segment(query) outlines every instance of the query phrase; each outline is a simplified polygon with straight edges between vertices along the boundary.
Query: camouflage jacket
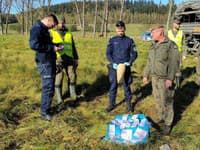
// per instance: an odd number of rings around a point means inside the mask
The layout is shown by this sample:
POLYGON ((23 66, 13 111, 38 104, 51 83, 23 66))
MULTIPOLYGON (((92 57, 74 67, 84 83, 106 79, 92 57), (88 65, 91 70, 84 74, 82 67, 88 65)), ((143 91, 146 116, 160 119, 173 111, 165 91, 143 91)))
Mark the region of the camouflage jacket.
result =
POLYGON ((178 53, 178 48, 175 43, 167 38, 162 43, 158 43, 160 44, 154 42, 150 48, 147 64, 144 71, 144 77, 155 76, 161 78, 168 79, 172 81, 174 80, 176 72, 179 70, 180 56, 179 51, 178 53))

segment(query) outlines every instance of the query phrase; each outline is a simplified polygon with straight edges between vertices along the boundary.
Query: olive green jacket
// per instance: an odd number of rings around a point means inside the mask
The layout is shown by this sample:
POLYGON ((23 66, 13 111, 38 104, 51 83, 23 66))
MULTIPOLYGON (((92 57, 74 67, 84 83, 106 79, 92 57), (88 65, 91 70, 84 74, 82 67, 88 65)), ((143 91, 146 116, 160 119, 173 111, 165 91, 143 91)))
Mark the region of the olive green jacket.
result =
POLYGON ((178 51, 178 48, 175 43, 167 38, 162 42, 160 43, 159 44, 154 42, 150 48, 147 64, 144 71, 144 77, 150 78, 149 77, 150 75, 165 79, 167 79, 173 81, 175 77, 176 72, 179 70, 180 59, 180 55, 178 51))

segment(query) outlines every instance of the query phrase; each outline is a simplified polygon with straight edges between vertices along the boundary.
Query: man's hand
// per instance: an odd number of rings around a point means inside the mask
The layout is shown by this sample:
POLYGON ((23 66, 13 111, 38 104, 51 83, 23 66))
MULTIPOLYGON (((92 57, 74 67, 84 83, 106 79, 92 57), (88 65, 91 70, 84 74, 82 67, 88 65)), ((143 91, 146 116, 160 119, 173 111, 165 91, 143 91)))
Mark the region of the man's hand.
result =
POLYGON ((143 77, 143 82, 144 84, 148 84, 148 80, 147 77, 143 77))
POLYGON ((64 48, 64 46, 54 46, 54 52, 58 52, 64 48))
POLYGON ((112 64, 114 70, 115 69, 116 70, 118 65, 115 63, 112 64))
POLYGON ((130 63, 128 62, 123 63, 126 65, 124 66, 130 66, 130 63))
POLYGON ((187 58, 186 57, 184 54, 182 57, 182 61, 183 61, 187 58))
POLYGON ((168 88, 172 87, 172 81, 170 80, 166 80, 165 84, 166 88, 168 88))

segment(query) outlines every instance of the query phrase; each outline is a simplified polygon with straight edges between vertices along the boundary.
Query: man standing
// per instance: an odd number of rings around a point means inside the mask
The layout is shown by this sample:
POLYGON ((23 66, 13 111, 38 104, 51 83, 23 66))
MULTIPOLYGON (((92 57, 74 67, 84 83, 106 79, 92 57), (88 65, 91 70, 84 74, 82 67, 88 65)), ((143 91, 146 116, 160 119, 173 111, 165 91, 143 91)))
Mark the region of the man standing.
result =
POLYGON ((109 40, 109 42, 107 46, 107 53, 106 51, 107 58, 110 63, 109 68, 109 81, 111 85, 110 84, 109 95, 109 105, 106 109, 106 112, 109 112, 115 108, 115 104, 117 91, 118 84, 117 77, 117 69, 119 69, 119 66, 125 66, 125 69, 123 79, 123 84, 126 102, 127 102, 127 109, 128 111, 132 111, 132 107, 131 102, 132 96, 131 92, 130 85, 132 82, 131 71, 131 67, 132 63, 136 60, 137 56, 137 53, 135 44, 133 40, 125 35, 125 31, 126 29, 125 25, 123 21, 118 21, 116 24, 116 30, 117 36, 115 36, 109 40))
POLYGON ((59 23, 55 15, 51 14, 40 20, 37 20, 35 24, 32 27, 30 31, 30 37, 29 42, 31 49, 35 50, 36 52, 35 59, 38 71, 39 71, 41 77, 42 83, 41 105, 41 117, 46 120, 51 120, 51 116, 49 112, 51 105, 52 98, 54 94, 55 77, 56 71, 56 52, 63 48, 61 47, 56 46, 53 44, 48 30, 52 28, 59 23))
POLYGON ((56 72, 56 76, 55 89, 57 97, 57 101, 58 103, 62 103, 63 102, 62 95, 62 85, 64 74, 64 69, 65 69, 68 79, 68 88, 70 93, 70 97, 74 99, 76 99, 77 95, 76 94, 76 69, 78 65, 78 55, 73 38, 72 34, 68 30, 65 26, 65 19, 63 16, 59 21, 59 22, 55 29, 51 29, 50 32, 53 39, 52 39, 54 44, 59 45, 63 45, 64 47, 62 51, 57 52, 57 59, 56 68, 57 68, 56 72))
POLYGON ((148 58, 143 77, 143 83, 147 85, 150 74, 152 79, 153 94, 157 105, 158 115, 158 120, 155 122, 159 123, 163 122, 165 123, 165 127, 163 128, 162 133, 166 135, 170 133, 174 116, 173 104, 174 102, 174 85, 173 83, 177 69, 178 67, 179 69, 179 61, 180 56, 179 55, 178 48, 174 42, 165 37, 164 32, 163 26, 162 26, 158 24, 152 27, 151 31, 152 35, 153 43, 150 49, 148 58))
POLYGON ((182 60, 184 60, 186 57, 184 53, 183 55, 183 40, 184 34, 182 30, 180 28, 180 20, 176 19, 174 19, 173 26, 173 28, 168 31, 168 38, 174 42, 175 42, 178 47, 178 50, 180 54, 180 67, 178 71, 176 73, 176 82, 178 87, 180 86, 181 74, 182 76, 181 72, 182 60))

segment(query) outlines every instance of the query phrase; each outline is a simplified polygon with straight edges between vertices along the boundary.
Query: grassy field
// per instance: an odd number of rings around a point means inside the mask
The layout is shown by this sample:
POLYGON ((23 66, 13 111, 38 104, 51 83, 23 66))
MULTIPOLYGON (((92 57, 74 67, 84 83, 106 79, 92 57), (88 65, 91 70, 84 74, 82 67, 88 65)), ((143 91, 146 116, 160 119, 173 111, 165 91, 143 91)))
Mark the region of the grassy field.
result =
MULTIPOLYGON (((108 62, 105 56, 105 51, 108 39, 98 38, 91 38, 91 34, 86 34, 86 38, 80 38, 81 32, 74 32, 74 38, 80 57, 79 66, 77 72, 78 76, 77 87, 77 91, 82 97, 75 101, 67 97, 67 87, 64 83, 64 91, 65 103, 60 106, 56 106, 56 100, 54 97, 52 107, 53 105, 56 114, 50 123, 39 118, 40 107, 41 81, 34 62, 34 51, 30 50, 28 43, 28 36, 23 36, 18 34, 12 35, 6 35, 0 36, 0 41, 1 45, 0 50, 0 119, 0 149, 93 149, 117 149, 156 150, 163 144, 168 143, 172 150, 196 150, 200 149, 200 108, 200 98, 197 87, 195 84, 195 60, 193 56, 189 56, 184 63, 183 72, 184 79, 181 88, 176 90, 175 103, 175 117, 174 126, 170 136, 164 136, 160 134, 153 128, 151 128, 150 135, 148 143, 144 145, 126 146, 103 141, 101 137, 105 136, 107 123, 118 114, 126 114, 126 106, 123 102, 123 88, 118 88, 117 101, 120 105, 115 110, 108 114, 104 114, 104 110, 108 104, 108 93, 109 85, 107 77, 107 66, 108 62)), ((153 119, 156 119, 156 111, 150 85, 144 86, 142 83, 142 73, 145 65, 150 43, 141 41, 139 36, 144 30, 148 30, 149 26, 133 25, 127 25, 127 35, 133 37, 137 44, 138 58, 132 67, 133 82, 131 86, 134 97, 138 102, 135 106, 132 114, 143 113, 153 119)), ((109 37, 116 33, 110 32, 109 37)))

